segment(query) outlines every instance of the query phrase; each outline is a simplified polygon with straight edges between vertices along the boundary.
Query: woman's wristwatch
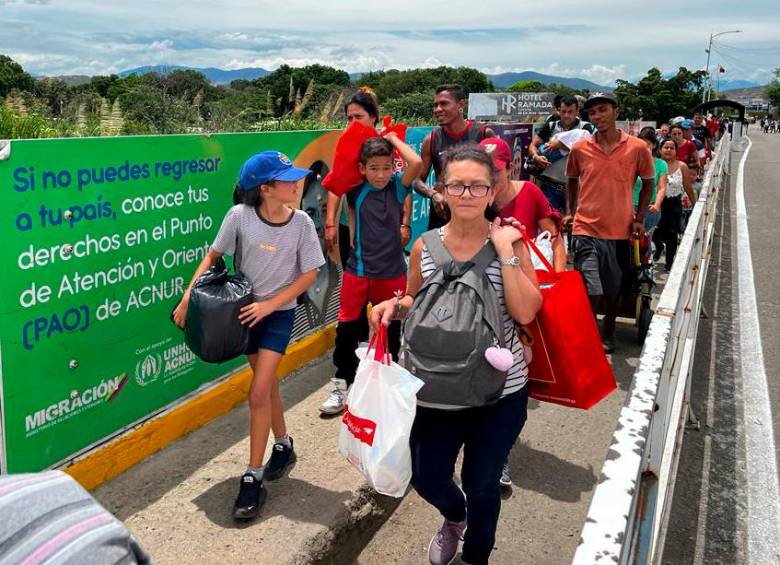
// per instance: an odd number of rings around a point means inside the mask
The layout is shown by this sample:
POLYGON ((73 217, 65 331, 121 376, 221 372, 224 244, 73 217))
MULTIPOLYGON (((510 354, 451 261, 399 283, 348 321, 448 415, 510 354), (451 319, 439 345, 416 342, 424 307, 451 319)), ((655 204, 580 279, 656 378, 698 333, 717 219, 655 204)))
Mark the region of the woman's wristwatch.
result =
POLYGON ((512 266, 516 267, 521 265, 521 260, 518 256, 513 256, 507 259, 501 259, 499 263, 503 266, 512 266))

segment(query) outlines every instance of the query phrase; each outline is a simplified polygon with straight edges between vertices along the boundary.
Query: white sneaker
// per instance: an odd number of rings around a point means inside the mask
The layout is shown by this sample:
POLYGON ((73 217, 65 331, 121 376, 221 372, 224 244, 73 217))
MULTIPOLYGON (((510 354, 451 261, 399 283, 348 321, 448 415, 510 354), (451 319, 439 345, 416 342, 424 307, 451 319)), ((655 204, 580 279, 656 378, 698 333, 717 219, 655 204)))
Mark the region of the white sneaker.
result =
POLYGON ((330 380, 333 383, 334 387, 328 397, 319 408, 320 412, 327 415, 336 415, 343 411, 347 396, 348 389, 346 381, 343 379, 334 378, 330 380))

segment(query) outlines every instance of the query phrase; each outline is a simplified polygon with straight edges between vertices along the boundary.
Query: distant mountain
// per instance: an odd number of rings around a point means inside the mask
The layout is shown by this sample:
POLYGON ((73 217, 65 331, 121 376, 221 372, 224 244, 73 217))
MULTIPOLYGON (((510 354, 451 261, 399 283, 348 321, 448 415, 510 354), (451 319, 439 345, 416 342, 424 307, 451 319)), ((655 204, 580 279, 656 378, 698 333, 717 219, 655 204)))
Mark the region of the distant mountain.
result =
POLYGON ((753 81, 747 80, 727 80, 721 79, 718 86, 717 78, 714 78, 713 83, 713 87, 719 86, 720 91, 732 90, 739 89, 745 89, 757 87, 763 86, 762 85, 753 81))
POLYGON ((579 90, 583 89, 587 89, 591 91, 613 91, 612 87, 597 84, 587 80, 579 78, 563 77, 548 75, 531 71, 526 71, 522 72, 511 72, 487 76, 497 88, 506 88, 519 81, 538 81, 546 85, 555 83, 579 90))
POLYGON ((719 92, 719 99, 732 100, 738 102, 746 106, 750 107, 756 104, 767 105, 769 102, 764 92, 765 86, 757 86, 755 87, 725 90, 721 89, 719 92))
POLYGON ((234 80, 251 80, 265 76, 272 72, 262 68, 244 68, 232 70, 227 70, 215 68, 202 68, 174 65, 157 65, 155 66, 144 66, 119 72, 118 74, 121 78, 133 74, 143 74, 153 72, 164 74, 176 70, 194 70, 200 72, 206 76, 209 81, 215 84, 228 84, 234 80))

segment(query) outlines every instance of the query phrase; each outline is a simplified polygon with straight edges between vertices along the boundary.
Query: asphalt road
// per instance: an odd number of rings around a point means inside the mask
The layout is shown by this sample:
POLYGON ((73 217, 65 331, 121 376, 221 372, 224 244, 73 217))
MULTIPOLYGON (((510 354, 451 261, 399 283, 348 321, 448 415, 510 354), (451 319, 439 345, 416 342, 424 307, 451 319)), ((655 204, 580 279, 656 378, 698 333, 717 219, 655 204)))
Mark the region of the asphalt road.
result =
MULTIPOLYGON (((739 247, 736 212, 736 173, 742 153, 732 154, 732 180, 730 191, 723 191, 704 303, 708 317, 701 320, 692 378, 691 407, 701 423, 701 429, 689 427, 685 433, 663 560, 664 564, 749 563, 748 536, 749 522, 756 519, 748 502, 749 469, 771 454, 750 452, 746 449, 744 388, 746 376, 742 374, 740 335, 740 293, 738 261, 739 247)), ((777 283, 777 266, 780 255, 780 224, 776 220, 775 204, 777 188, 780 183, 780 136, 753 132, 751 136, 753 143, 745 166, 744 189, 760 335, 748 336, 749 341, 760 339, 768 383, 774 438, 780 438, 780 353, 780 287, 777 283)), ((766 485, 753 486, 755 492, 762 492, 766 485)), ((780 463, 780 454, 775 450, 775 461, 780 463)))

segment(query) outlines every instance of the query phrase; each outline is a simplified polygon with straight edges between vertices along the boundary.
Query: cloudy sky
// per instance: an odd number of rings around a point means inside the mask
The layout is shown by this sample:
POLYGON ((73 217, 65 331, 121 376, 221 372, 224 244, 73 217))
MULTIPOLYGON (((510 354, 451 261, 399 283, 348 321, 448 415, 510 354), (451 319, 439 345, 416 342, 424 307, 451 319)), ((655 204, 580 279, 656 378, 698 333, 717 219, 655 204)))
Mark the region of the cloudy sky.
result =
POLYGON ((774 67, 780 67, 780 2, 773 0, 728 1, 724 0, 532 0, 285 0, 147 0, 94 2, 85 0, 0 0, 0 53, 11 56, 33 74, 106 74, 144 65, 169 64, 230 69, 320 63, 354 71, 446 65, 474 66, 488 73, 529 70, 562 76, 576 76, 606 85, 618 78, 635 79, 653 65, 667 71, 680 67, 705 68, 708 34, 738 29, 743 33, 717 37, 711 65, 721 64, 728 70, 724 78, 767 81, 774 67))

